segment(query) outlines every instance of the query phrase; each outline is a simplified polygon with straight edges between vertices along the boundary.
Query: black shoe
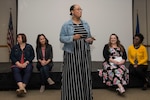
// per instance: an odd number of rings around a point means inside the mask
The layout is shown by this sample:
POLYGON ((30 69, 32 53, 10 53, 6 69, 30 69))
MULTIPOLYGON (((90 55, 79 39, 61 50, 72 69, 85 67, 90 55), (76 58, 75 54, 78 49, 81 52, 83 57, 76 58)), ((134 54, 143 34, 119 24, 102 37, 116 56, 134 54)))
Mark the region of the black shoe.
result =
POLYGON ((145 83, 142 89, 143 90, 147 90, 147 83, 145 83))

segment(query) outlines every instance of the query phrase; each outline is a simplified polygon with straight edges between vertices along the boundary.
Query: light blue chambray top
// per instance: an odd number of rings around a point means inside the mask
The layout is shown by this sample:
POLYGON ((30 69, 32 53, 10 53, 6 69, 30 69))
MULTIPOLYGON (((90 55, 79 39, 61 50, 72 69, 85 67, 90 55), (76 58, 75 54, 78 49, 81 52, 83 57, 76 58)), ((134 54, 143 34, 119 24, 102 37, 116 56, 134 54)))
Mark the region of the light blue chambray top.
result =
MULTIPOLYGON (((73 53, 74 49, 73 38, 74 33, 74 29, 72 20, 70 20, 65 23, 63 25, 61 29, 60 36, 60 42, 64 43, 63 50, 70 53, 73 53)), ((87 38, 90 37, 91 37, 90 28, 88 24, 88 23, 83 20, 81 20, 82 23, 84 27, 87 32, 88 35, 87 38)), ((89 49, 90 51, 90 48, 89 43, 86 43, 88 51, 89 49)))

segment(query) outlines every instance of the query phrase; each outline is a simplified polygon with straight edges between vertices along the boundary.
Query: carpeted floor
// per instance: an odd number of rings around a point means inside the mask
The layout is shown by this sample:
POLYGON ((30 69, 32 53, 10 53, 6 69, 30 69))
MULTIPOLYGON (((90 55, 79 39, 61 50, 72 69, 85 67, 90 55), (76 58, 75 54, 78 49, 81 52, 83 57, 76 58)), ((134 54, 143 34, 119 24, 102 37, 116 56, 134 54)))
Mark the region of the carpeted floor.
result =
MULTIPOLYGON (((114 89, 93 89, 93 95, 94 99, 92 100, 150 100, 150 89, 149 89, 145 91, 144 91, 139 88, 129 88, 131 89, 127 89, 126 93, 122 96, 118 95, 115 91, 112 90, 114 89)), ((0 91, 0 99, 3 100, 62 100, 60 99, 61 97, 61 91, 59 90, 47 90, 43 93, 40 93, 39 90, 29 90, 26 96, 24 97, 17 97, 15 93, 16 92, 12 90, 10 91, 0 91)))

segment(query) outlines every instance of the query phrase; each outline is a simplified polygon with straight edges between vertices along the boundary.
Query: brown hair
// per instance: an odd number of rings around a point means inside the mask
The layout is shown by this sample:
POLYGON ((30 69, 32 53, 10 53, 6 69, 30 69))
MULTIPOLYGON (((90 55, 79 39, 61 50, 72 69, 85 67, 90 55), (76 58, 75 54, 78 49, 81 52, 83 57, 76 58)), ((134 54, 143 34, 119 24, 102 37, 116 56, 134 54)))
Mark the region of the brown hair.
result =
POLYGON ((38 34, 36 42, 36 48, 41 48, 40 37, 41 36, 43 36, 45 38, 46 42, 45 45, 46 43, 46 47, 49 43, 49 42, 45 35, 43 34, 38 34))
POLYGON ((120 48, 122 52, 124 52, 124 48, 122 44, 121 44, 118 36, 114 33, 113 32, 110 36, 108 45, 110 46, 108 47, 111 47, 111 43, 110 40, 112 35, 114 35, 117 39, 117 43, 116 43, 119 48, 120 48))
POLYGON ((25 43, 27 42, 27 39, 25 34, 24 33, 20 33, 18 34, 17 35, 17 39, 19 35, 20 36, 22 37, 22 42, 25 43))

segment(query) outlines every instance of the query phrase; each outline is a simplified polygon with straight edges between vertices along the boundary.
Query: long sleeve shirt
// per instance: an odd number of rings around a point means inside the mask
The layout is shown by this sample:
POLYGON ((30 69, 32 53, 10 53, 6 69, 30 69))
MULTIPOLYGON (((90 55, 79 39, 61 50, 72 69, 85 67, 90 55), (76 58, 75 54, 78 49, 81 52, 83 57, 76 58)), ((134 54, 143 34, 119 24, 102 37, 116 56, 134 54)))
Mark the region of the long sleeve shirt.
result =
POLYGON ((148 55, 147 50, 145 46, 141 44, 139 48, 137 49, 134 48, 134 45, 130 45, 128 49, 128 60, 129 60, 131 64, 135 64, 135 60, 137 60, 138 63, 136 64, 141 65, 148 65, 148 55))
MULTIPOLYGON (((47 45, 45 50, 45 54, 44 59, 46 60, 50 59, 52 61, 50 62, 47 64, 52 65, 53 65, 53 60, 52 60, 53 58, 53 52, 52 45, 48 44, 47 45)), ((36 48, 37 60, 41 59, 42 61, 43 59, 42 49, 40 48, 36 48)), ((42 66, 40 62, 38 60, 38 66, 42 66)))
MULTIPOLYGON (((111 53, 110 55, 109 49, 109 45, 107 44, 106 43, 103 49, 103 57, 105 58, 105 62, 106 60, 109 64, 109 60, 111 53)), ((125 61, 127 59, 127 55, 125 50, 123 46, 124 52, 122 52, 122 55, 120 55, 125 61)))
POLYGON ((33 60, 35 56, 33 47, 29 44, 25 44, 27 45, 25 47, 22 51, 19 44, 17 44, 12 48, 11 52, 10 57, 12 61, 13 66, 18 60, 20 62, 22 54, 23 52, 24 56, 24 61, 29 61, 29 63, 32 63, 32 59, 33 60))
MULTIPOLYGON (((74 29, 72 20, 70 20, 65 23, 63 25, 61 29, 60 36, 60 42, 63 43, 64 43, 63 50, 67 52, 72 53, 74 50, 73 37, 74 33, 74 29)), ((87 33, 88 36, 86 37, 91 37, 90 28, 87 22, 83 20, 81 20, 82 23, 85 29, 88 34, 87 33)), ((87 50, 88 49, 90 49, 90 47, 88 43, 86 45, 87 50)))

